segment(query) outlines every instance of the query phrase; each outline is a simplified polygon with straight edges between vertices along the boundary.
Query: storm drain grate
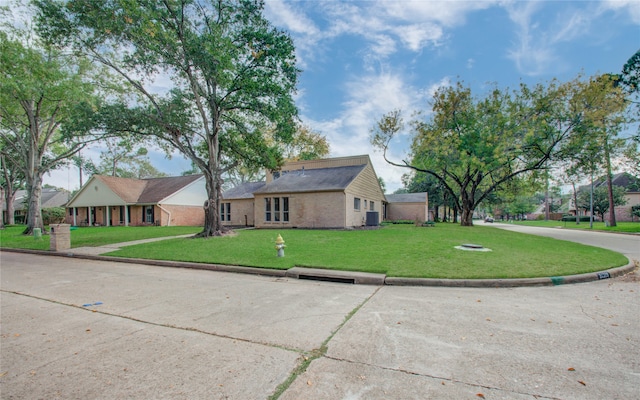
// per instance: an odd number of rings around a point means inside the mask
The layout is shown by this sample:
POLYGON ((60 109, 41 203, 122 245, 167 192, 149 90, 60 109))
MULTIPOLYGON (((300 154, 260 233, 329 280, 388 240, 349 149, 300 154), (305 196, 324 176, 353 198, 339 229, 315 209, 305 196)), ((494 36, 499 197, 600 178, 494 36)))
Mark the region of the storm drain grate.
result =
POLYGON ((310 280, 330 282, 344 283, 351 284, 355 284, 355 279, 351 278, 338 277, 334 276, 326 276, 310 275, 300 274, 297 279, 306 280, 310 280))

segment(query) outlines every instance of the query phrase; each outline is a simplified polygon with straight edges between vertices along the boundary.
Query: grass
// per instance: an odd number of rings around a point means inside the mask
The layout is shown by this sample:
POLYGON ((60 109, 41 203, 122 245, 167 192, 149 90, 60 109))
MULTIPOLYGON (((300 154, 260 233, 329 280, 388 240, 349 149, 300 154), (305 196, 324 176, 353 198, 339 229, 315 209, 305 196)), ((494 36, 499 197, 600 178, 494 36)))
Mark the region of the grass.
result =
MULTIPOLYGON (((463 278, 518 278, 566 275, 596 271, 626 264, 626 258, 612 251, 553 239, 502 230, 486 225, 469 228, 453 224, 437 224, 435 228, 424 228, 407 225, 394 225, 375 230, 335 231, 323 230, 241 230, 230 236, 206 239, 173 239, 128 247, 108 255, 112 256, 213 263, 283 269, 299 266, 380 273, 398 277, 463 278), (474 252, 457 250, 453 247, 465 243, 474 243, 492 249, 492 252, 474 252), (277 259, 274 245, 278 233, 282 234, 286 242, 286 257, 277 259)), ((86 227, 71 231, 71 247, 97 246, 142 239, 196 233, 201 229, 197 227, 86 227)), ((12 226, 0 231, 0 247, 49 250, 49 239, 46 235, 40 240, 20 234, 25 226, 12 226)))
POLYGON ((239 230, 236 235, 205 239, 174 239, 128 247, 109 254, 113 256, 212 263, 283 269, 299 266, 380 273, 398 277, 461 278, 520 278, 567 275, 589 272, 625 265, 628 261, 624 256, 608 250, 542 237, 506 231, 488 226, 464 227, 452 224, 437 224, 435 228, 424 228, 406 225, 387 226, 376 230, 335 231, 321 230, 239 230), (476 243, 493 250, 490 252, 459 251, 453 247, 465 243, 476 243), (274 243, 279 232, 287 245, 284 258, 277 258, 274 243))
MULTIPOLYGON (((513 221, 514 224, 530 226, 551 227, 560 227, 570 229, 583 229, 590 230, 590 222, 581 221, 579 225, 575 221, 554 221, 534 220, 532 221, 513 221)), ((603 222, 593 222, 593 230, 616 232, 633 233, 640 233, 640 222, 617 222, 617 227, 609 227, 603 222)))
MULTIPOLYGON (((137 240, 142 239, 172 236, 201 232, 202 227, 157 227, 153 226, 145 227, 120 227, 83 227, 71 231, 71 247, 94 247, 103 245, 137 240)), ((48 236, 44 236, 39 240, 31 236, 22 235, 22 231, 26 228, 24 225, 7 226, 4 230, 0 230, 0 247, 9 248, 19 248, 39 250, 49 250, 50 241, 48 236)))

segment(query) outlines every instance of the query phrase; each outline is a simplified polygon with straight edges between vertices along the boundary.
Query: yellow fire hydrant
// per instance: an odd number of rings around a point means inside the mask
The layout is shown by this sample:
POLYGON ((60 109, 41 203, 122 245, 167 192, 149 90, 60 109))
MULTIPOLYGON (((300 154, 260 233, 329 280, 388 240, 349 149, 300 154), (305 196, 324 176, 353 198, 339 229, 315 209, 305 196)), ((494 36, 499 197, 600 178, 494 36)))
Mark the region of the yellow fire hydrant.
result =
POLYGON ((284 248, 286 247, 284 243, 286 243, 285 242, 281 236, 280 233, 277 238, 275 243, 276 243, 275 249, 277 250, 277 257, 284 257, 284 248))

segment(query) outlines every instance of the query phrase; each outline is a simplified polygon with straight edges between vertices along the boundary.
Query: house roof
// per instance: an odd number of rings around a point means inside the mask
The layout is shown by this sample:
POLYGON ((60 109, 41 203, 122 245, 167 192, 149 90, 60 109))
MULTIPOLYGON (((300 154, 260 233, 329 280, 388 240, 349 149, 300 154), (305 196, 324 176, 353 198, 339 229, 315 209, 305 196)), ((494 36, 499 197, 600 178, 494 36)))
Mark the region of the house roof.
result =
MULTIPOLYGON (((189 175, 185 176, 138 179, 124 178, 101 175, 94 175, 92 179, 100 180, 111 190, 124 201, 131 204, 154 204, 161 201, 199 179, 204 175, 189 175)), ((88 181, 85 186, 89 185, 88 181)), ((80 195, 81 191, 76 196, 80 195)))
POLYGON ((281 176, 254 192, 259 194, 280 193, 334 191, 344 190, 365 168, 367 164, 359 165, 337 167, 290 171, 281 175, 281 176))
POLYGON ((266 184, 263 180, 259 182, 249 182, 243 183, 233 188, 228 190, 223 193, 222 197, 227 200, 234 199, 253 199, 253 193, 261 188, 266 184))
POLYGON ((385 194, 387 202, 392 203, 425 203, 427 198, 427 192, 421 192, 417 193, 392 194, 385 194))
MULTIPOLYGON (((41 208, 63 207, 68 201, 71 194, 65 190, 61 190, 49 188, 43 188, 41 196, 41 208)), ((27 190, 17 190, 13 204, 13 206, 15 211, 23 210, 27 208, 28 194, 27 190)), ((6 204, 3 200, 1 209, 6 210, 6 204)))
MULTIPOLYGON (((615 186, 619 186, 624 188, 628 192, 640 192, 640 179, 626 172, 622 172, 612 175, 612 184, 615 186)), ((607 185, 606 177, 602 177, 594 181, 594 189, 600 186, 607 185)), ((590 190, 590 186, 588 183, 587 185, 583 185, 578 188, 578 191, 590 190)))

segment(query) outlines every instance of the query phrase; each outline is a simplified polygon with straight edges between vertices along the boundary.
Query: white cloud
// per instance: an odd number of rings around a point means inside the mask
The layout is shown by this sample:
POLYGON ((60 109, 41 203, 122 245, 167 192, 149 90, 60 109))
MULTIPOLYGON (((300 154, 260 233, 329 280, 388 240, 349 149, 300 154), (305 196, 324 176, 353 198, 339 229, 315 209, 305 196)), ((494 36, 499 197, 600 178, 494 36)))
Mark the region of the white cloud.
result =
MULTIPOLYGON (((394 109, 401 109, 407 121, 415 111, 427 107, 426 99, 431 97, 439 87, 451 85, 449 79, 445 78, 424 89, 414 87, 404 81, 401 74, 388 72, 357 77, 353 77, 351 81, 345 84, 345 100, 343 104, 343 111, 333 119, 324 121, 313 120, 303 115, 302 119, 314 129, 327 137, 331 147, 331 156, 335 157, 348 156, 358 154, 367 154, 371 156, 374 167, 379 176, 386 182, 388 190, 393 191, 402 186, 401 177, 407 170, 389 165, 383 158, 381 153, 377 152, 369 142, 370 130, 378 119, 384 114, 394 109)), ((400 161, 405 158, 410 146, 410 139, 407 127, 393 142, 389 150, 388 156, 391 160, 400 161)))
POLYGON ((515 47, 508 52, 508 57, 514 61, 519 72, 526 75, 533 76, 539 75, 546 72, 555 59, 544 33, 539 30, 539 26, 532 22, 533 16, 539 7, 539 4, 534 2, 523 2, 506 6, 511 19, 516 25, 518 30, 516 33, 519 40, 515 47))
POLYGON ((391 29, 400 36, 399 37, 406 47, 415 52, 419 51, 429 43, 437 46, 444 35, 443 30, 439 25, 428 23, 424 23, 422 24, 414 24, 396 27, 391 29))
POLYGON ((640 3, 636 0, 605 0, 602 4, 603 10, 613 10, 618 12, 623 13, 629 16, 633 23, 640 24, 640 3))

